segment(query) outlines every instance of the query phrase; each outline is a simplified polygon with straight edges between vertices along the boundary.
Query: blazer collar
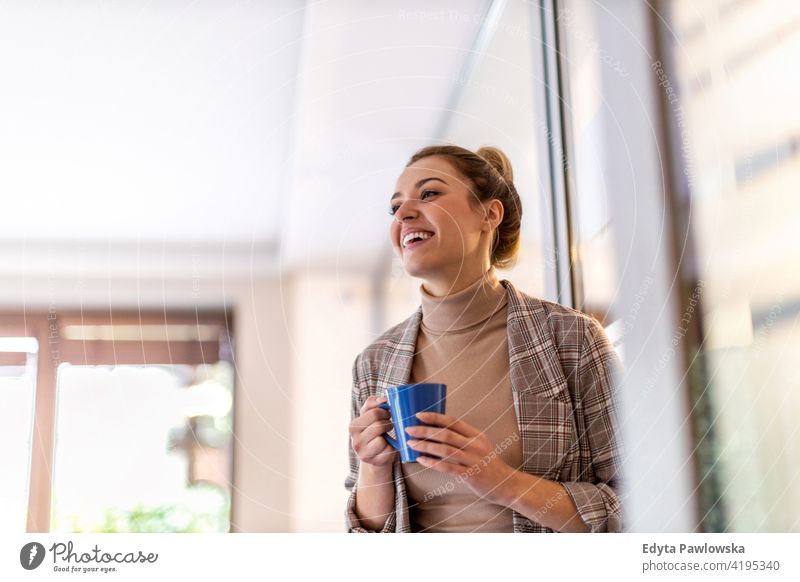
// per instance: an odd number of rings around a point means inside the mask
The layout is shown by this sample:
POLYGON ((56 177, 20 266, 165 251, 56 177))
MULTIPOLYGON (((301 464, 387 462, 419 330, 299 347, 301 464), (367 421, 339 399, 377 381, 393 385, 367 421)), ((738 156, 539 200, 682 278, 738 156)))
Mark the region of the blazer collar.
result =
MULTIPOLYGON (((510 378, 513 392, 520 394, 529 392, 545 397, 569 401, 566 383, 547 320, 547 311, 541 300, 521 293, 508 280, 502 279, 501 283, 506 288, 508 301, 507 308, 507 329, 510 364, 510 378)), ((379 387, 382 393, 388 386, 409 383, 422 313, 421 305, 414 314, 396 328, 396 332, 387 339, 387 346, 381 363, 382 373, 378 376, 385 379, 384 386, 379 387)))

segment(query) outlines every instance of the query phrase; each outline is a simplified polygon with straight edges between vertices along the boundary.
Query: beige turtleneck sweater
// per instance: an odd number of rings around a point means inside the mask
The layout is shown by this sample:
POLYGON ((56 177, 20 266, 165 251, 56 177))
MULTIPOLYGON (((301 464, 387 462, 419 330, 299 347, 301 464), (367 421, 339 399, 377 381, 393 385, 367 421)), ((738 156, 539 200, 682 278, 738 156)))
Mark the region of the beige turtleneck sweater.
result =
MULTIPOLYGON (((498 280, 492 267, 484 276, 465 289, 442 298, 433 297, 420 285, 422 314, 410 382, 434 382, 447 384, 446 413, 463 420, 484 432, 495 446, 510 436, 512 444, 499 452, 499 456, 516 470, 522 466, 522 454, 509 374, 509 357, 507 339, 507 303, 506 290, 498 280)), ((410 518, 413 532, 513 532, 512 509, 480 499, 459 478, 424 467, 418 463, 402 464, 409 497, 410 518)))

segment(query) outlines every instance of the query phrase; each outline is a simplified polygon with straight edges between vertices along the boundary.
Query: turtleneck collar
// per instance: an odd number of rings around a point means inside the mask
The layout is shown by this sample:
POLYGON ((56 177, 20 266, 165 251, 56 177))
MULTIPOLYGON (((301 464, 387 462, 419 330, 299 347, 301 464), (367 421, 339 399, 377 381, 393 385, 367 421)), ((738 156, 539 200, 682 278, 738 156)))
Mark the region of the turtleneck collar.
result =
POLYGON ((462 330, 483 322, 503 307, 507 302, 507 291, 497 278, 495 269, 493 265, 484 275, 464 289, 443 297, 436 297, 427 292, 421 284, 420 288, 422 315, 422 324, 428 331, 441 332, 462 330))

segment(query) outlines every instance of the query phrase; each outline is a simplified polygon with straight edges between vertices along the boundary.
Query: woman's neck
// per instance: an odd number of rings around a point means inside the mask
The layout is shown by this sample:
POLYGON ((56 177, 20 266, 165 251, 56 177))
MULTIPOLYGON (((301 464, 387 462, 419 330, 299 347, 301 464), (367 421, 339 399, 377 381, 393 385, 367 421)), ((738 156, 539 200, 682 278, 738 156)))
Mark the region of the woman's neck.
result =
POLYGON ((426 331, 437 332, 449 332, 467 329, 488 319, 506 304, 506 290, 497 277, 494 268, 490 268, 486 273, 461 290, 442 296, 432 296, 426 289, 424 285, 420 285, 420 293, 422 312, 422 323, 426 331))
POLYGON ((451 277, 443 277, 435 279, 425 279, 422 285, 425 291, 430 295, 436 297, 443 297, 457 293, 470 286, 480 279, 489 275, 493 270, 491 265, 478 265, 477 267, 469 268, 461 268, 451 277))

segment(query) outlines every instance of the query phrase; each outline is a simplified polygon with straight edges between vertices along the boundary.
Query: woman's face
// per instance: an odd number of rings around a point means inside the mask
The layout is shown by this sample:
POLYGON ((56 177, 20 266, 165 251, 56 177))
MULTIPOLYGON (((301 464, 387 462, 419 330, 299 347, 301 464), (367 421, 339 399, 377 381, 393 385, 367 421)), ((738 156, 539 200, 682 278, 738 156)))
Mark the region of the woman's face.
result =
POLYGON ((436 280, 454 282, 466 274, 478 276, 489 268, 489 251, 493 227, 500 223, 497 217, 491 218, 498 205, 502 216, 502 204, 496 200, 492 201, 489 220, 474 199, 468 180, 443 156, 431 156, 422 159, 407 167, 398 178, 395 193, 389 202, 393 218, 390 229, 390 236, 395 251, 401 259, 407 273, 413 277, 431 281, 436 280))

